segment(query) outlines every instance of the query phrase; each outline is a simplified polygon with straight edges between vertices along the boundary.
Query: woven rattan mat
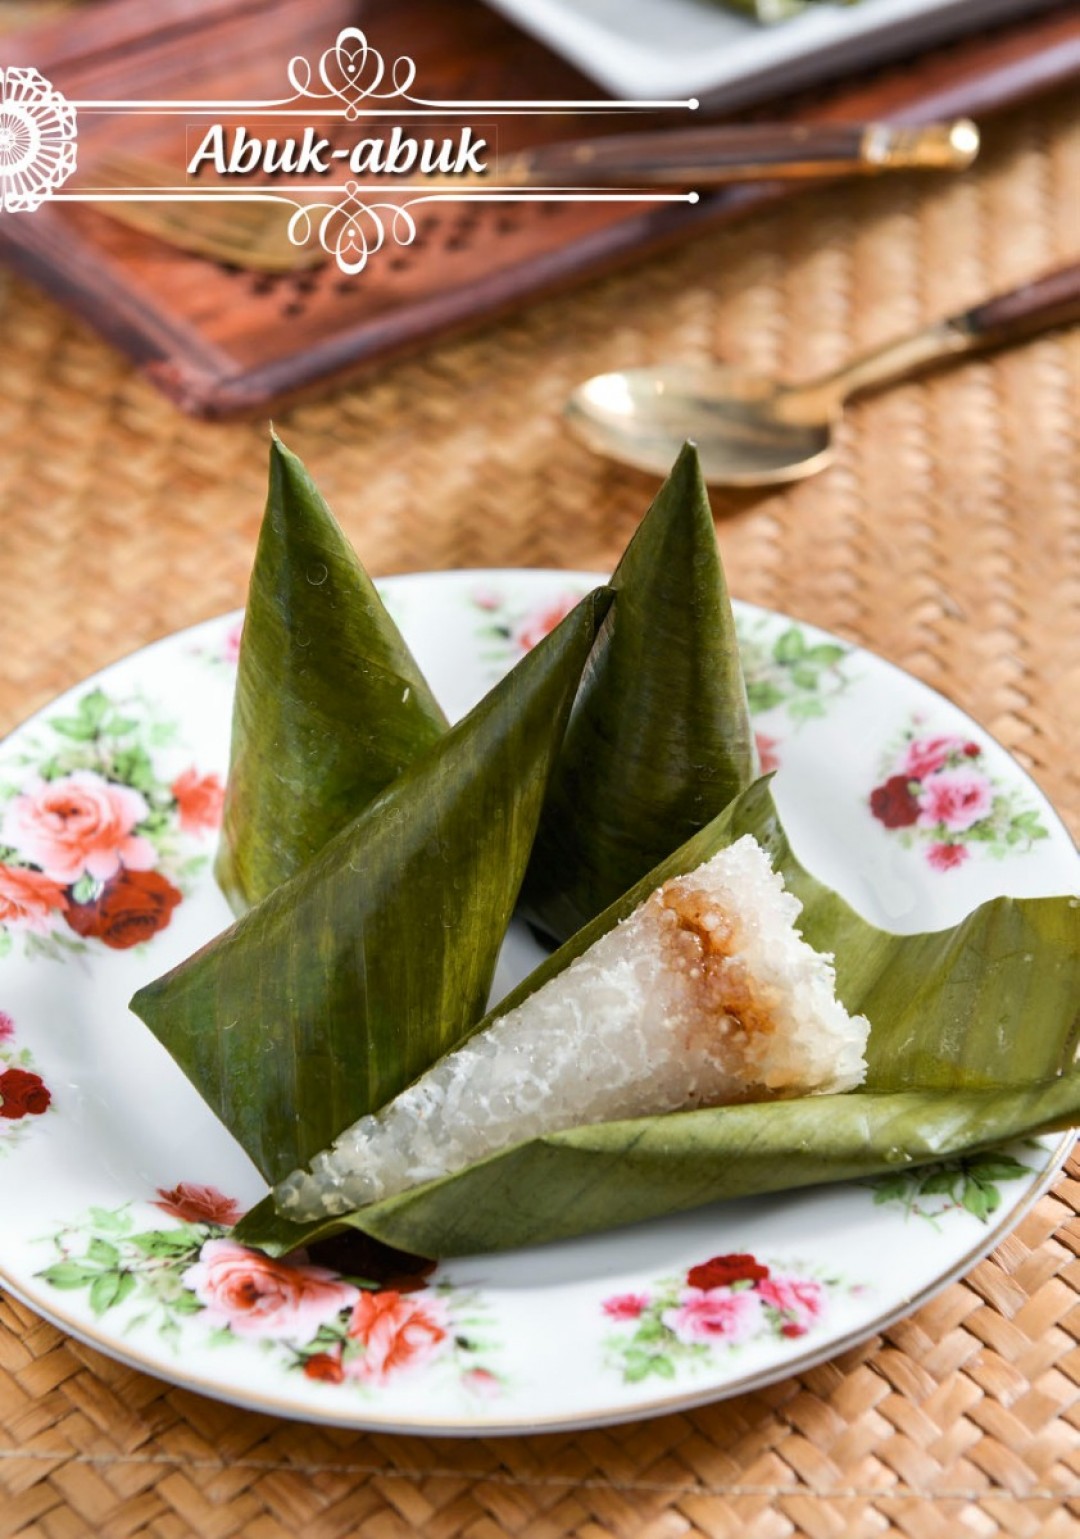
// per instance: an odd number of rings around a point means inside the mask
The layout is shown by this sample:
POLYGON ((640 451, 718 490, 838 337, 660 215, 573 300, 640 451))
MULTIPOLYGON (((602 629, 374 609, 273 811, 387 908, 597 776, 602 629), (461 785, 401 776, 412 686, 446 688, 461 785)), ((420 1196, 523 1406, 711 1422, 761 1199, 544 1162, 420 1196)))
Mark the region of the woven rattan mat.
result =
MULTIPOLYGON (((316 1430, 230 1409, 117 1366, 0 1298, 0 1535, 311 1536, 558 1539, 827 1536, 1064 1536, 1080 1532, 1077 1182, 1063 1179, 985 1263, 905 1322, 832 1363, 747 1397, 613 1431, 462 1443, 316 1430)), ((647 504, 652 483, 594 461, 561 431, 557 408, 578 378, 616 364, 720 354, 792 377, 836 364, 849 353, 1080 252, 1080 127, 1074 103, 1057 99, 994 127, 979 171, 959 181, 900 180, 822 192, 420 358, 280 419, 277 427, 312 467, 375 572, 467 565, 609 565, 647 504)), ((734 593, 818 623, 869 646, 949 694, 1018 755, 1073 825, 1080 826, 1080 330, 893 391, 850 412, 834 468, 793 490, 716 498, 719 532, 734 593)), ((241 602, 263 496, 266 424, 204 425, 181 418, 89 333, 29 289, 11 284, 0 295, 0 726, 7 727, 83 675, 148 640, 241 602)))

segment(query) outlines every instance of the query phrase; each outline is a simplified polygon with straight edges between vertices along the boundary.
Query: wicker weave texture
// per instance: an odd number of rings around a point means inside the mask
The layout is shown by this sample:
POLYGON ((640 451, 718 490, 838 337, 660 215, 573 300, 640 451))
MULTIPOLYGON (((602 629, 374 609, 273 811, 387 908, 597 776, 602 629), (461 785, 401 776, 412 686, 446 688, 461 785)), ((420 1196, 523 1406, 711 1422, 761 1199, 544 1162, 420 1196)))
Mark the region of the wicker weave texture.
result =
MULTIPOLYGON (((162 1385, 66 1339, 11 1299, 0 1299, 0 1536, 254 1536, 474 1539, 797 1539, 1067 1537, 1080 1532, 1076 1167, 990 1258, 911 1319, 825 1367, 711 1408, 608 1431, 463 1443, 315 1430, 232 1409, 162 1385)), ((608 568, 648 502, 654 484, 592 458, 564 435, 557 410, 580 377, 622 364, 721 356, 793 379, 831 368, 853 353, 1080 253, 1080 125, 1072 102, 1057 99, 992 127, 978 172, 959 180, 897 180, 824 191, 396 367, 280 417, 276 428, 306 459, 374 572, 491 564, 608 568)), ((850 410, 835 465, 814 480, 767 494, 716 495, 718 529, 733 592, 864 643, 950 695, 1019 756, 1072 825, 1080 829, 1080 330, 897 388, 850 410)), ((178 416, 127 365, 29 288, 9 283, 0 292, 0 729, 5 729, 85 674, 151 639, 242 602, 264 492, 266 424, 199 424, 178 416)))

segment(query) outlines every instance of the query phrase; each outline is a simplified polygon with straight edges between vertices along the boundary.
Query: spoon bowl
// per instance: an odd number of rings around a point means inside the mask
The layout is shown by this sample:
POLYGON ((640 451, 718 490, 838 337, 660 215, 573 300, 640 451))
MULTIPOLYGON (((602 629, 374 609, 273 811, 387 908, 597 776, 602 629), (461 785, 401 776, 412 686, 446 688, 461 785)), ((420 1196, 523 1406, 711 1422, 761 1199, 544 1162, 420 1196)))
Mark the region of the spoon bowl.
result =
POLYGON ((687 438, 696 443, 705 478, 710 484, 739 487, 765 485, 800 479, 824 467, 831 459, 833 432, 848 398, 966 354, 1014 343, 1080 319, 1080 262, 992 298, 975 307, 885 345, 814 381, 787 386, 739 369, 672 365, 637 368, 595 376, 575 389, 564 409, 570 429, 590 448, 606 457, 664 476, 687 438))
POLYGON ((820 402, 806 402, 766 378, 732 368, 673 366, 625 370, 593 377, 574 390, 565 407, 567 423, 578 438, 597 453, 655 474, 665 475, 687 438, 696 443, 705 479, 717 485, 745 486, 779 483, 807 476, 824 467, 832 456, 832 434, 839 412, 820 402))

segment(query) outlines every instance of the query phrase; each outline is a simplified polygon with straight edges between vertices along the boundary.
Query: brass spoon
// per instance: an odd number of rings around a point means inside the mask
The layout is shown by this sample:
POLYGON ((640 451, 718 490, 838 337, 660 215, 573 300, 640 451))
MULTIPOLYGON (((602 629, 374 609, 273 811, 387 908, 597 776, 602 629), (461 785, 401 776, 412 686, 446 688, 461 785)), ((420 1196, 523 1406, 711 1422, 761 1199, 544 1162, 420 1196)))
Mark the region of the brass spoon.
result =
POLYGON ((667 473, 685 439, 696 442, 706 480, 715 485, 756 486, 803 478, 823 468, 833 456, 833 433, 848 397, 908 377, 930 365, 989 348, 1003 346, 1080 319, 1080 267, 1080 262, 1042 277, 885 346, 820 379, 789 387, 731 367, 649 366, 595 376, 576 388, 565 407, 568 426, 591 450, 610 458, 662 476, 667 473))
POLYGON ((299 246, 289 239, 287 213, 278 202, 197 202, 140 200, 138 192, 174 189, 178 195, 193 188, 181 171, 151 159, 116 153, 98 158, 92 165, 90 179, 97 190, 119 193, 117 201, 100 201, 91 206, 122 224, 179 249, 224 264, 266 274, 287 274, 318 266, 328 256, 317 243, 299 246))

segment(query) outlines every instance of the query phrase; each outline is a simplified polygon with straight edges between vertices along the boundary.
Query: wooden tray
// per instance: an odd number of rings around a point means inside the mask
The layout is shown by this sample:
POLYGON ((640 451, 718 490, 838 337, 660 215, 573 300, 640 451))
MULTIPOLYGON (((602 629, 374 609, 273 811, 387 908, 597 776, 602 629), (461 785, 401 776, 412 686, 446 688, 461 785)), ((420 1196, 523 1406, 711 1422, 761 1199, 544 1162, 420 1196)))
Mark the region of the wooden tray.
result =
MULTIPOLYGON (((76 311, 119 347, 181 408, 204 417, 257 411, 453 330, 458 330, 689 234, 793 192, 792 185, 758 184, 724 190, 693 205, 457 204, 420 217, 420 232, 411 247, 382 251, 359 277, 344 276, 332 263, 287 277, 257 276, 184 254, 119 226, 89 206, 53 204, 32 213, 0 216, 0 258, 76 311)), ((72 100, 260 98, 285 95, 285 63, 296 53, 316 58, 344 26, 362 21, 369 38, 385 55, 415 58, 420 93, 441 99, 600 99, 600 91, 565 62, 475 0, 325 0, 316 8, 302 0, 109 0, 4 40, 4 64, 33 64, 72 100)), ((1080 14, 1072 0, 1044 15, 841 86, 776 106, 768 115, 799 120, 926 119, 960 113, 981 117, 1080 75, 1080 14)), ((83 110, 80 116, 80 176, 88 186, 95 152, 139 136, 137 150, 182 166, 185 122, 174 117, 131 118, 83 110)), ((499 120, 499 152, 538 138, 576 138, 600 129, 597 119, 566 113, 551 117, 499 120)), ((625 125, 615 117, 603 120, 610 131, 625 125)))

